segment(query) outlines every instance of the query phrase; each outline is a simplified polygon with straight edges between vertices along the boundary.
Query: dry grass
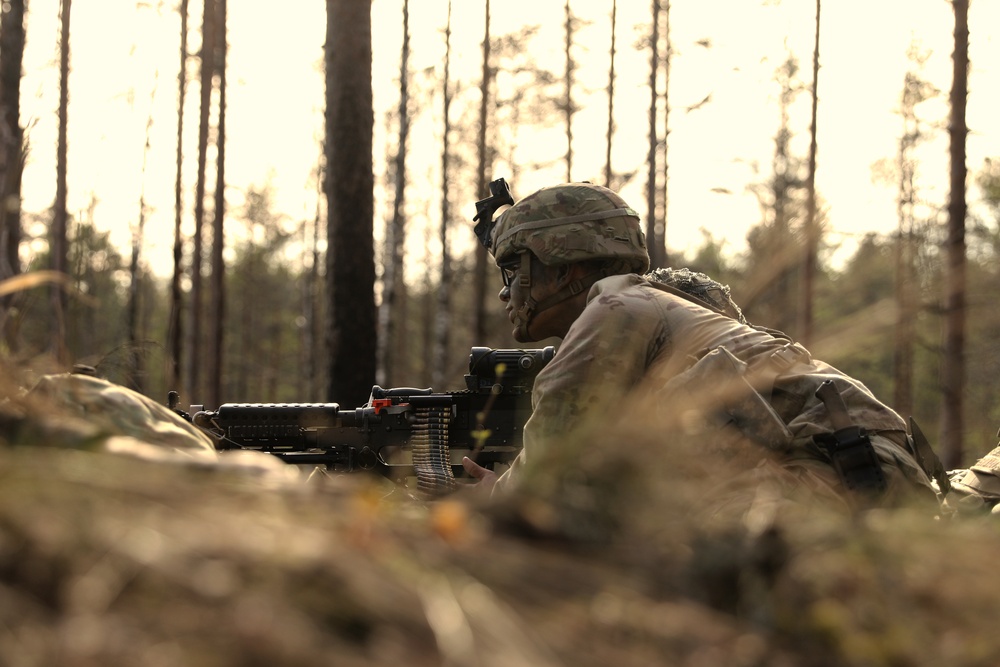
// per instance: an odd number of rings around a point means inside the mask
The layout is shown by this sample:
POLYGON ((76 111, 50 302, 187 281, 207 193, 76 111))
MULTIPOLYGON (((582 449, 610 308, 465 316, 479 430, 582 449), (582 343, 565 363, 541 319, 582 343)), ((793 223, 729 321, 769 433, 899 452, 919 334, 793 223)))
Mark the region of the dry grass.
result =
POLYGON ((0 615, 0 664, 13 666, 156 665, 212 666, 281 665, 704 666, 992 666, 1000 663, 1000 636, 992 628, 1000 587, 993 576, 1000 532, 991 517, 939 521, 918 508, 876 510, 852 517, 827 505, 753 484, 754 470, 730 458, 685 455, 684 447, 667 448, 660 429, 647 424, 593 430, 589 441, 553 451, 545 472, 530 477, 523 490, 500 505, 470 492, 429 504, 396 487, 360 476, 287 483, 244 469, 156 462, 95 451, 93 435, 58 427, 59 415, 15 399, 0 408, 0 615), (713 486, 741 476, 747 481, 738 511, 710 513, 719 497, 713 486))

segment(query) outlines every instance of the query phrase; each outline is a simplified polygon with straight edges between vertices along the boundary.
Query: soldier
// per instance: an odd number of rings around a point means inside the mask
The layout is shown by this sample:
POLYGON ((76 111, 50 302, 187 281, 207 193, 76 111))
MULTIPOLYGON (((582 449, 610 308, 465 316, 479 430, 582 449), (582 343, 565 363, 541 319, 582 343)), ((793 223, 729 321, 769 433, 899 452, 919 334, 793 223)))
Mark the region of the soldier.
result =
POLYGON ((495 494, 517 485, 526 463, 580 422, 609 395, 625 396, 640 386, 659 395, 657 404, 677 414, 696 408, 704 425, 697 437, 743 443, 796 479, 847 497, 863 497, 879 504, 894 504, 911 495, 936 499, 926 454, 917 450, 902 418, 879 400, 861 383, 812 356, 782 333, 750 325, 728 297, 728 289, 709 281, 710 293, 699 296, 655 280, 679 275, 663 271, 645 276, 649 261, 639 217, 616 192, 588 183, 570 183, 543 188, 513 205, 493 221, 497 189, 491 206, 480 206, 477 234, 499 266, 503 283, 500 295, 519 343, 555 337, 563 339, 555 358, 537 377, 532 394, 533 412, 523 432, 523 448, 511 467, 499 477, 466 458, 465 469, 495 494))

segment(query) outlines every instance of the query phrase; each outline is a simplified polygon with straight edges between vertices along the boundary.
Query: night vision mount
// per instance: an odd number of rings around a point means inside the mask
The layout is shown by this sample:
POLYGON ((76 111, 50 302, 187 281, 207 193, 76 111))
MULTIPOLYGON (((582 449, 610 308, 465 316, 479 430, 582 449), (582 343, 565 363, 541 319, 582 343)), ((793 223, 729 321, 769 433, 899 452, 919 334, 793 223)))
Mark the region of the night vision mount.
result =
POLYGON ((489 183, 491 195, 487 198, 477 201, 476 206, 477 212, 473 220, 477 222, 474 228, 474 232, 481 243, 488 251, 492 252, 491 243, 491 238, 495 223, 493 216, 497 209, 505 205, 513 206, 515 202, 512 197, 509 186, 502 177, 489 183))

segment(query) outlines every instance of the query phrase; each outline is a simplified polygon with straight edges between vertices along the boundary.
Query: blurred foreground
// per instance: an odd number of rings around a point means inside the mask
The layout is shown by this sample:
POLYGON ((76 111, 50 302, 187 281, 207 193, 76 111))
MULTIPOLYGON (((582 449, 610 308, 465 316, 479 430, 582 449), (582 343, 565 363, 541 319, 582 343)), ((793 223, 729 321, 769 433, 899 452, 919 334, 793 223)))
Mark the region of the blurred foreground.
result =
POLYGON ((308 478, 267 455, 230 462, 119 437, 112 424, 6 388, 0 410, 0 666, 179 665, 410 665, 555 666, 642 665, 741 666, 908 665, 993 666, 1000 663, 1000 636, 992 626, 1000 592, 995 563, 1000 547, 999 523, 988 515, 941 520, 922 508, 875 510, 853 517, 805 498, 791 503, 767 486, 750 487, 746 508, 708 519, 701 509, 747 462, 667 449, 660 429, 646 423, 593 429, 590 447, 560 453, 516 495, 500 506, 470 489, 433 504, 385 481, 362 476, 308 478))

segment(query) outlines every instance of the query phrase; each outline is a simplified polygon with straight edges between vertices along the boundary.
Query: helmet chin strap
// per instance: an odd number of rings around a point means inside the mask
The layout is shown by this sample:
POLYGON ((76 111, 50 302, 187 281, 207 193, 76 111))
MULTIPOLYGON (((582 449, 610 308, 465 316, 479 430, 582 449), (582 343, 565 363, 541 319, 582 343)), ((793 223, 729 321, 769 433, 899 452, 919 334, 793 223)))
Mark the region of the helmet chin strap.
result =
POLYGON ((520 266, 518 272, 519 285, 524 295, 524 301, 519 309, 514 313, 515 317, 516 332, 525 340, 533 340, 528 332, 531 318, 535 312, 537 304, 530 292, 532 284, 531 259, 532 254, 525 252, 520 255, 520 266))
POLYGON ((599 280, 609 275, 606 270, 598 270, 570 282, 540 301, 536 301, 531 295, 530 290, 532 285, 530 269, 530 254, 524 253, 522 257, 519 275, 519 284, 525 297, 522 305, 515 313, 515 323, 518 334, 526 340, 537 340, 529 335, 529 328, 532 318, 539 313, 576 296, 580 293, 588 289, 599 280))
POLYGON ((534 308, 534 304, 533 300, 529 298, 514 314, 515 325, 518 338, 528 341, 536 340, 530 336, 528 331, 534 308))

